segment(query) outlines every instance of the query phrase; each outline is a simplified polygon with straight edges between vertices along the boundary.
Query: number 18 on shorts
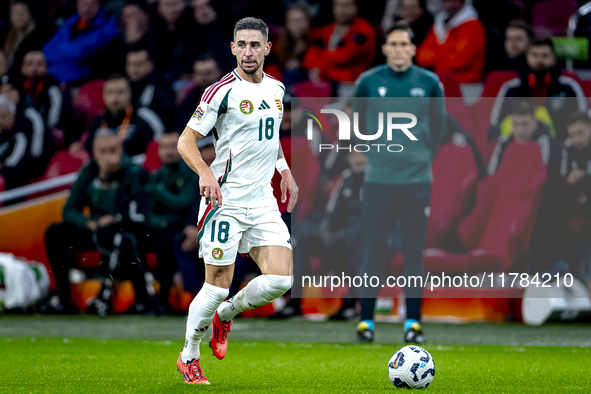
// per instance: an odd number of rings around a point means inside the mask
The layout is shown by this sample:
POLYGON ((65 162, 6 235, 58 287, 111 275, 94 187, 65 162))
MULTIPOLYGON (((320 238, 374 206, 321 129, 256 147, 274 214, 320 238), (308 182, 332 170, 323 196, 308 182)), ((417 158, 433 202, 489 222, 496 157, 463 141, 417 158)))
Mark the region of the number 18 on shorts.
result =
POLYGON ((211 204, 206 206, 202 203, 198 225, 199 233, 198 238, 199 256, 203 258, 205 263, 218 266, 234 264, 237 253, 247 254, 251 248, 261 246, 282 246, 291 249, 291 244, 289 231, 282 219, 277 206, 271 206, 248 208, 233 207, 225 205, 221 207, 211 208, 211 204))

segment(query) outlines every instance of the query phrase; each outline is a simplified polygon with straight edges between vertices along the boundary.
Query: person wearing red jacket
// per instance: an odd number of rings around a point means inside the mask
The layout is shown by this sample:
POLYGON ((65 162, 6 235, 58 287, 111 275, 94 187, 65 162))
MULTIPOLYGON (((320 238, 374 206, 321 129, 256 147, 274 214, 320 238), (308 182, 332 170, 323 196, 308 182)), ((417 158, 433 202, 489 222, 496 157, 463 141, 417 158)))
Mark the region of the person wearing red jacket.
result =
POLYGON ((473 83, 481 81, 485 61, 486 45, 485 28, 479 20, 476 10, 464 0, 442 0, 442 11, 435 16, 434 24, 417 51, 416 60, 418 65, 432 70, 436 73, 441 72, 449 72, 454 73, 460 83, 473 83))
POLYGON ((376 40, 374 27, 364 19, 357 17, 358 8, 355 0, 333 0, 333 14, 334 22, 312 32, 312 43, 303 61, 303 67, 310 71, 317 71, 320 79, 342 82, 354 82, 361 73, 371 68, 375 56, 376 40))

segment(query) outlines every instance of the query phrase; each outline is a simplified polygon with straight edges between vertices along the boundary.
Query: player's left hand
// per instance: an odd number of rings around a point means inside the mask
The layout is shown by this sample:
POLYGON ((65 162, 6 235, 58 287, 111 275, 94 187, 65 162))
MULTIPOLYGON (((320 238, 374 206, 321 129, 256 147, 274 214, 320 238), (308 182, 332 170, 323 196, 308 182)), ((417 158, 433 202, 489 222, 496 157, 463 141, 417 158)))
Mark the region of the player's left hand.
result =
POLYGON ((281 174, 282 177, 280 185, 281 193, 281 202, 284 204, 287 198, 287 193, 291 194, 290 195, 287 210, 290 214, 291 213, 296 204, 299 190, 292 175, 290 171, 286 169, 281 174))

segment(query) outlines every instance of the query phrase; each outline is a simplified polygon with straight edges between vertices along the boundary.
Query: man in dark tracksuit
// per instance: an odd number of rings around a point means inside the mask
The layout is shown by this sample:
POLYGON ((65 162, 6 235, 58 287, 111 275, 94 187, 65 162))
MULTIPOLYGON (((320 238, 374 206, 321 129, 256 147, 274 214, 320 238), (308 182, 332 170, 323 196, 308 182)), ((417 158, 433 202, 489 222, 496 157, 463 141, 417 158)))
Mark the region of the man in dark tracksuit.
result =
POLYGON ((20 128, 22 126, 16 119, 17 106, 6 95, 0 95, 0 176, 4 178, 6 190, 25 185, 28 183, 31 177, 32 162, 30 154, 28 130, 20 128))
POLYGON ((41 177, 44 173, 47 166, 53 154, 54 143, 53 138, 46 127, 42 116, 30 102, 22 97, 21 93, 15 84, 14 80, 5 75, 0 80, 1 85, 0 90, 0 94, 8 96, 17 106, 15 117, 17 130, 25 132, 29 143, 29 152, 31 161, 31 165, 29 171, 32 178, 41 177))
POLYGON ((570 114, 574 112, 587 112, 588 106, 584 92, 579 83, 569 76, 564 75, 556 65, 556 59, 553 42, 549 38, 533 40, 527 51, 527 59, 528 69, 517 78, 508 81, 501 86, 489 118, 491 125, 488 132, 489 140, 509 134, 511 122, 503 120, 509 115, 515 102, 520 101, 525 97, 530 97, 536 109, 536 118, 542 121, 550 126, 550 136, 555 137, 562 143, 567 138, 566 127, 566 122, 570 114))
MULTIPOLYGON (((562 180, 561 191, 562 197, 560 210, 565 219, 591 219, 591 120, 587 114, 572 114, 567 121, 567 128, 568 138, 565 142, 560 169, 562 180)), ((588 275, 589 270, 588 261, 588 251, 590 247, 589 230, 582 230, 557 233, 561 237, 553 241, 553 246, 561 251, 561 260, 568 262, 571 266, 570 272, 576 275, 583 281, 588 275)))
POLYGON ((91 306, 99 315, 107 314, 110 289, 114 279, 126 277, 132 280, 136 296, 136 311, 145 310, 152 307, 152 302, 147 290, 144 274, 143 257, 146 246, 151 239, 144 223, 145 215, 139 212, 136 195, 141 192, 148 180, 148 174, 140 167, 132 163, 129 158, 123 155, 123 147, 119 136, 111 129, 103 129, 96 133, 93 145, 94 160, 82 169, 78 178, 70 190, 70 195, 63 209, 64 222, 50 226, 46 233, 46 246, 48 257, 58 284, 60 299, 59 305, 54 306, 55 312, 72 312, 70 292, 69 271, 74 265, 72 253, 90 250, 98 250, 104 256, 100 269, 106 279, 102 290, 91 306), (85 214, 85 207, 89 207, 89 215, 85 214))
POLYGON ((105 110, 95 118, 88 128, 88 138, 85 143, 86 150, 92 155, 92 143, 96 132, 103 128, 115 129, 124 139, 124 150, 127 155, 132 156, 144 153, 151 139, 159 140, 165 129, 164 125, 158 115, 147 107, 142 106, 135 108, 132 104, 132 92, 128 79, 116 74, 109 77, 105 82, 103 88, 103 99, 105 103, 105 110))
MULTIPOLYGON (((339 250, 346 254, 347 266, 347 275, 357 275, 356 269, 363 256, 363 224, 361 196, 361 192, 364 181, 364 173, 368 158, 362 153, 350 152, 347 157, 350 166, 341 173, 341 178, 334 187, 327 204, 325 216, 322 221, 320 233, 327 247, 334 255, 338 255, 339 250)), ((348 320, 354 318, 356 314, 356 298, 345 298, 341 308, 336 313, 329 317, 329 320, 348 320)))
POLYGON ((161 309, 168 309, 168 297, 173 275, 178 268, 175 257, 175 247, 174 243, 177 236, 183 232, 187 218, 191 213, 193 205, 198 205, 198 176, 185 164, 177 150, 177 144, 180 133, 176 132, 170 132, 163 135, 158 148, 158 153, 163 165, 156 173, 151 175, 150 180, 146 188, 150 198, 149 208, 147 212, 147 224, 157 230, 155 249, 158 257, 158 268, 155 273, 156 279, 160 282, 159 305, 161 309))
MULTIPOLYGON (((397 24, 388 33, 382 49, 387 58, 387 64, 372 69, 361 75, 358 81, 355 96, 362 99, 355 99, 353 111, 359 113, 361 132, 371 136, 378 128, 378 113, 396 112, 413 114, 417 119, 416 125, 409 130, 417 140, 412 140, 400 130, 393 130, 391 140, 386 140, 386 131, 379 140, 363 143, 401 144, 404 150, 396 154, 382 148, 380 152, 375 149, 367 151, 368 163, 365 173, 363 193, 364 258, 359 275, 379 276, 383 285, 388 274, 386 267, 391 257, 387 252, 390 232, 397 221, 401 222, 402 236, 402 250, 404 254, 404 275, 422 276, 424 272, 422 252, 424 248, 430 201, 431 165, 445 132, 447 117, 442 91, 438 77, 434 74, 411 64, 416 49, 412 42, 412 31, 404 24, 397 24)), ((405 290, 407 301, 407 319, 405 325, 405 342, 420 343, 424 341, 420 325, 420 315, 422 288, 409 286, 405 290)), ((380 287, 367 286, 360 289, 362 301, 361 321, 357 329, 358 341, 373 341, 373 319, 375 303, 380 287)), ((408 123, 408 119, 403 119, 398 123, 408 123)))

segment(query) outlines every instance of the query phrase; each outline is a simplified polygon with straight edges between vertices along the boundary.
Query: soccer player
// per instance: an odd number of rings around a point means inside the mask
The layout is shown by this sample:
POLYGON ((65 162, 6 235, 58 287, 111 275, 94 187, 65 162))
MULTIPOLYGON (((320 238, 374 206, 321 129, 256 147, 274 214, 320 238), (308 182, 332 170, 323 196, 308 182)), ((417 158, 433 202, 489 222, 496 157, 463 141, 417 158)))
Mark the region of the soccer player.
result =
MULTIPOLYGON (((396 105, 397 112, 409 112, 417 116, 418 122, 411 132, 419 137, 417 141, 405 142, 404 151, 394 155, 385 151, 367 153, 368 161, 364 178, 362 208, 364 243, 365 244, 361 274, 383 276, 390 257, 388 253, 388 240, 394 221, 402 224, 401 240, 404 257, 404 276, 422 276, 424 271, 422 253, 424 248, 430 201, 431 165, 437 149, 444 135, 447 118, 439 80, 436 75, 412 64, 416 49, 412 42, 413 33, 406 24, 398 23, 391 28, 382 49, 387 59, 387 64, 376 67, 362 74, 357 82, 355 97, 385 97, 380 101, 373 101, 368 111, 385 112, 392 111, 392 101, 388 97, 406 98, 396 105)), ((410 287, 405 288, 407 312, 404 341, 408 343, 422 343, 424 340, 420 324, 422 288, 410 287)), ((357 328, 357 341, 368 342, 374 341, 373 326, 374 309, 379 288, 365 288, 361 302, 361 320, 357 328)), ((354 111, 361 114, 365 112, 362 99, 354 99, 354 111)), ((373 117, 369 116, 363 130, 375 130, 379 127, 368 120, 373 117)))
POLYGON ((276 168, 281 174, 282 203, 290 193, 288 208, 290 213, 296 204, 298 189, 292 177, 279 143, 279 131, 283 110, 282 101, 285 89, 282 83, 263 72, 264 59, 270 52, 271 44, 268 40, 268 27, 262 20, 249 17, 237 21, 231 49, 239 67, 205 90, 200 103, 179 139, 178 150, 188 165, 199 174, 201 201, 198 229, 199 254, 205 261, 205 283, 190 305, 187 323, 185 347, 179 356, 177 366, 187 384, 209 384, 200 367, 200 342, 211 324, 213 333, 209 344, 218 360, 226 356, 227 338, 234 317, 243 311, 264 305, 281 296, 293 286, 290 232, 282 220, 270 183, 276 168), (237 252, 250 255, 263 272, 229 300, 224 302, 228 296, 237 252), (210 132, 213 134, 216 157, 210 168, 203 160, 195 143, 210 132))

